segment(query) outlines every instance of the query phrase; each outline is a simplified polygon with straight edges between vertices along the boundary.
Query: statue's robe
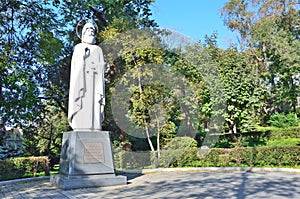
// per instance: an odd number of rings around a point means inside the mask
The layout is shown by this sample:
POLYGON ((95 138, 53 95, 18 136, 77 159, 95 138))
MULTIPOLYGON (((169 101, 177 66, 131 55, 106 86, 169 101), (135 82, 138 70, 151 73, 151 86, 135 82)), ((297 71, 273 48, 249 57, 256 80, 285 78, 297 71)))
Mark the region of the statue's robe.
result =
POLYGON ((70 87, 69 92, 69 96, 68 119, 70 125, 74 131, 95 130, 101 130, 101 124, 104 120, 105 90, 104 85, 105 81, 104 76, 104 68, 105 66, 102 49, 98 46, 85 43, 81 43, 76 45, 73 53, 71 65, 70 87))

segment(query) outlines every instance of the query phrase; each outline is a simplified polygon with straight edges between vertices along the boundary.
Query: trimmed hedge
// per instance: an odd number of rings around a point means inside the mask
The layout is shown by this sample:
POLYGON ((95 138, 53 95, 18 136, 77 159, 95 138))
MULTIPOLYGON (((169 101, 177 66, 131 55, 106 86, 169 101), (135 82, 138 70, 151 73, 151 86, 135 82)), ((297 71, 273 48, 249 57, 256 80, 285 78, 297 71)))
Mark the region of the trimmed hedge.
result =
POLYGON ((199 159, 197 155, 197 145, 196 141, 192 138, 188 137, 176 137, 169 142, 165 147, 161 149, 159 158, 157 152, 145 151, 134 151, 130 152, 118 149, 114 153, 114 164, 117 169, 141 169, 145 168, 168 167, 179 167, 184 166, 199 159))
POLYGON ((293 146, 279 146, 275 147, 246 147, 227 149, 218 149, 216 148, 211 150, 208 155, 198 161, 198 166, 207 167, 241 167, 239 166, 246 167, 295 167, 300 166, 300 147, 296 146, 292 147, 293 146))
MULTIPOLYGON (((267 145, 267 142, 280 140, 292 138, 299 139, 299 143, 300 141, 300 127, 292 127, 284 129, 277 128, 273 127, 261 127, 256 131, 255 131, 239 133, 233 135, 228 133, 219 135, 218 143, 214 144, 214 143, 209 144, 210 136, 205 137, 209 143, 207 144, 217 148, 233 148, 237 142, 238 139, 242 140, 241 141, 242 146, 247 147, 255 147, 267 145)), ((202 146, 202 139, 197 137, 198 146, 202 146)), ((205 134, 201 136, 204 138, 205 134)), ((211 139, 213 140, 213 135, 211 139)))
POLYGON ((0 160, 0 180, 7 180, 21 178, 26 176, 27 175, 32 176, 36 176, 37 173, 41 172, 45 172, 45 175, 49 175, 49 161, 48 157, 44 156, 40 156, 42 157, 26 157, 12 158, 4 160, 0 160))
POLYGON ((141 169, 150 167, 151 156, 151 152, 149 151, 143 151, 135 152, 123 151, 123 150, 116 153, 115 151, 114 156, 114 165, 116 169, 141 169))
POLYGON ((155 160, 157 161, 156 165, 162 167, 180 167, 184 166, 188 164, 192 164, 189 166, 193 166, 193 162, 198 159, 197 152, 198 151, 197 147, 197 143, 193 138, 187 137, 175 137, 168 143, 166 145, 161 151, 160 157, 155 160))
POLYGON ((300 138, 300 128, 298 127, 289 127, 291 128, 283 129, 278 129, 270 131, 270 136, 271 140, 276 140, 282 138, 300 138))
POLYGON ((161 167, 300 167, 300 146, 280 146, 270 147, 266 146, 260 147, 252 147, 222 148, 216 148, 210 149, 208 154, 204 152, 209 149, 198 149, 198 150, 191 146, 186 148, 184 151, 176 149, 166 150, 168 151, 162 151, 159 164, 152 160, 157 160, 156 153, 146 152, 131 152, 121 151, 115 155, 115 165, 117 169, 136 169, 156 167, 159 165, 161 167))

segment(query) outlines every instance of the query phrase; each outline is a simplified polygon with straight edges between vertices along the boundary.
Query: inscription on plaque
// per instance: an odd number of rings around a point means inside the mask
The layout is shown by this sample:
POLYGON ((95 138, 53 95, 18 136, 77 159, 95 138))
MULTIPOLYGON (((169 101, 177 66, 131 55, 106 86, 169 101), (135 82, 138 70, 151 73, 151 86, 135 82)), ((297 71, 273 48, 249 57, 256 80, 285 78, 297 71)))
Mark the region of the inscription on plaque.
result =
POLYGON ((103 143, 101 142, 87 142, 89 143, 85 143, 85 147, 83 157, 83 163, 88 164, 92 164, 104 162, 104 156, 103 143))

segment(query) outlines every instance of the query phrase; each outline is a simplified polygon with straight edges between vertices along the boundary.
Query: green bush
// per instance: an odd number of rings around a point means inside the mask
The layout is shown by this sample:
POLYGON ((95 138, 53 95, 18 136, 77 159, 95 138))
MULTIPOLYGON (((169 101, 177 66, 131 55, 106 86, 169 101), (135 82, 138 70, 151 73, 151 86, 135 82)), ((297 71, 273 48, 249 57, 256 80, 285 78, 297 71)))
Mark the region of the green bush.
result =
POLYGON ((295 114, 293 113, 283 114, 285 113, 275 113, 270 117, 270 121, 269 121, 271 125, 272 126, 280 128, 285 128, 289 127, 298 126, 299 121, 295 114))
POLYGON ((250 147, 220 148, 204 149, 200 149, 196 147, 197 144, 194 139, 186 137, 176 137, 163 148, 159 158, 157 156, 157 152, 131 152, 121 151, 115 154, 115 164, 116 168, 128 169, 139 168, 149 168, 154 166, 167 167, 295 167, 300 167, 300 146, 272 146, 250 147), (208 154, 204 152, 208 150, 208 154))
POLYGON ((249 147, 270 146, 299 146, 300 142, 300 127, 298 126, 296 127, 289 127, 284 129, 275 127, 257 127, 257 131, 239 133, 232 136, 232 134, 223 134, 219 136, 219 140, 217 142, 214 146, 214 148, 232 148, 237 145, 245 147, 249 147))
POLYGON ((300 138, 282 138, 280 139, 267 141, 266 145, 269 146, 300 146, 300 138))
POLYGON ((286 138, 300 138, 300 128, 298 127, 289 127, 291 128, 281 129, 275 129, 270 132, 269 140, 276 140, 286 138))
POLYGON ((185 137, 175 137, 161 149, 159 158, 157 151, 153 152, 145 151, 125 151, 117 147, 114 151, 114 162, 115 168, 120 169, 138 169, 154 167, 180 167, 194 165, 199 158, 197 155, 197 142, 193 138, 185 137))
POLYGON ((130 151, 119 150, 114 152, 114 162, 115 168, 120 169, 140 169, 147 168, 151 166, 151 153, 148 151, 139 151, 134 152, 130 151))
POLYGON ((48 157, 44 156, 40 157, 25 157, 13 158, 4 160, 0 160, 0 180, 7 180, 25 177, 26 176, 36 176, 37 173, 41 172, 45 172, 45 175, 49 175, 49 161, 48 157))
POLYGON ((168 143, 163 148, 160 153, 160 156, 157 161, 158 161, 158 165, 162 167, 179 167, 190 166, 194 166, 193 163, 198 160, 199 160, 199 158, 197 154, 197 143, 193 138, 187 137, 175 137, 168 143))
POLYGON ((212 149, 209 154, 200 160, 200 166, 223 167, 234 166, 241 167, 239 166, 252 167, 295 167, 300 166, 300 146, 283 146, 267 147, 240 147, 229 149, 222 149, 218 148, 212 149))

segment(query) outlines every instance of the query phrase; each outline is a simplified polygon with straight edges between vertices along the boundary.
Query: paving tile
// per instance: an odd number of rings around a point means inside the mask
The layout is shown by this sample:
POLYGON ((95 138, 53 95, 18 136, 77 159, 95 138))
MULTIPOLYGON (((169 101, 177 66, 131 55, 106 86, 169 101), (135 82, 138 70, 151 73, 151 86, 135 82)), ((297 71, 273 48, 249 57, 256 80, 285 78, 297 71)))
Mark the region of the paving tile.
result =
POLYGON ((65 191, 52 186, 48 180, 43 180, 28 182, 24 182, 6 185, 2 183, 0 187, 0 198, 9 199, 45 198, 49 199, 72 199, 83 198, 92 199, 97 198, 101 199, 126 198, 144 198, 148 199, 155 198, 172 198, 176 199, 185 198, 259 198, 300 198, 300 173, 268 172, 257 172, 253 173, 249 172, 160 172, 143 175, 127 176, 130 180, 128 185, 110 187, 92 188, 69 190, 65 191))

